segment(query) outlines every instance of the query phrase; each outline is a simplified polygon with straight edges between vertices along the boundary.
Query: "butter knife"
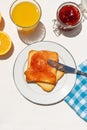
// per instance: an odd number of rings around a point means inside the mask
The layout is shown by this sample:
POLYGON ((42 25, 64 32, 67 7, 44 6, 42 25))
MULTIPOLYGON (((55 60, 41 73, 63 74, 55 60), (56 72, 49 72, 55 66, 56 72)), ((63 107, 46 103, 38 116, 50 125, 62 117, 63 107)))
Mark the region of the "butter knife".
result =
POLYGON ((49 65, 57 69, 58 70, 62 71, 66 73, 72 73, 82 75, 87 77, 87 73, 81 72, 83 71, 77 70, 77 69, 66 65, 55 61, 53 60, 48 59, 47 62, 49 65))

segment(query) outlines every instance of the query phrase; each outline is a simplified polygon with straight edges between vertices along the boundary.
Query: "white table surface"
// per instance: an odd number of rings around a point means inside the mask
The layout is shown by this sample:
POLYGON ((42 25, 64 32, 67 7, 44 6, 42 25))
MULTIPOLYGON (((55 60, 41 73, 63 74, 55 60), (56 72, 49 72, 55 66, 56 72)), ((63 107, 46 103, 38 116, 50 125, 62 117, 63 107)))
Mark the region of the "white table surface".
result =
MULTIPOLYGON (((14 46, 14 50, 11 56, 6 59, 4 59, 0 60, 0 130, 59 130, 78 130, 76 129, 82 130, 86 130, 87 128, 87 123, 80 118, 67 104, 63 101, 58 104, 50 106, 44 106, 36 105, 26 100, 17 90, 13 80, 13 66, 16 58, 20 51, 26 47, 27 45, 22 42, 19 38, 16 29, 15 25, 12 22, 9 16, 9 10, 11 3, 12 5, 13 0, 0 0, 0 11, 4 19, 5 23, 5 25, 3 31, 7 33, 11 38, 14 46)), ((78 65, 87 58, 87 22, 86 19, 82 25, 82 29, 80 33, 76 36, 74 37, 70 37, 62 35, 58 36, 57 38, 53 32, 52 25, 52 19, 56 18, 56 13, 57 7, 62 3, 66 1, 64 0, 37 0, 41 6, 42 10, 42 14, 41 21, 45 26, 46 30, 46 35, 44 41, 49 40, 57 42, 65 47, 70 51, 73 56, 75 60, 77 65, 78 65)), ((76 2, 79 4, 81 0, 70 0, 76 2)))

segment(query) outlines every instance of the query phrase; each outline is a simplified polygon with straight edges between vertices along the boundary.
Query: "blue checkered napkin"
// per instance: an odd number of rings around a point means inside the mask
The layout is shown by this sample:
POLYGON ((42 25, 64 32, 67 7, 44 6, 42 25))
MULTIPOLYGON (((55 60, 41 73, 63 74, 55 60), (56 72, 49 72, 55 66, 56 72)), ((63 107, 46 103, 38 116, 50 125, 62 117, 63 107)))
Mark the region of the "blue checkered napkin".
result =
MULTIPOLYGON (((87 121, 87 77, 85 77, 81 75, 77 75, 77 78, 76 83, 73 89, 72 90, 65 99, 64 99, 67 104, 77 113, 80 117, 86 121, 87 121)), ((84 72, 87 72, 87 60, 84 61, 84 62, 79 65, 78 69, 84 72)))

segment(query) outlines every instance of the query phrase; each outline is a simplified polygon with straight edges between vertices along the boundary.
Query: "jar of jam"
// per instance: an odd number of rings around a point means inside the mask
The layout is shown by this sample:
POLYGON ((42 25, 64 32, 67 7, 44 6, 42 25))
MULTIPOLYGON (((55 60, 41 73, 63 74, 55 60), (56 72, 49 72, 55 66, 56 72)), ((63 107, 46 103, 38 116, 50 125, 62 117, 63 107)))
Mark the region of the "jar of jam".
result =
POLYGON ((69 30, 73 29, 79 25, 80 23, 81 25, 82 17, 82 13, 80 8, 79 5, 73 2, 66 2, 62 4, 61 4, 57 10, 56 16, 56 20, 54 22, 54 30, 57 35, 59 35, 61 32, 61 30, 69 30))

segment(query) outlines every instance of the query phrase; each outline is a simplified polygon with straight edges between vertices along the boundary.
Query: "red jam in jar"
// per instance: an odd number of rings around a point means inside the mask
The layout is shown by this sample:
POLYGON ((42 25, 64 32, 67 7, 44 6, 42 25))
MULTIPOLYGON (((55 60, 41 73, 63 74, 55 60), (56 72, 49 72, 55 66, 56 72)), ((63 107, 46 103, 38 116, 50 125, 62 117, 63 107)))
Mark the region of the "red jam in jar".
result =
POLYGON ((80 12, 78 8, 76 6, 72 5, 65 5, 60 8, 58 13, 57 14, 57 18, 61 20, 60 21, 64 24, 73 26, 77 24, 79 22, 80 18, 80 12))

